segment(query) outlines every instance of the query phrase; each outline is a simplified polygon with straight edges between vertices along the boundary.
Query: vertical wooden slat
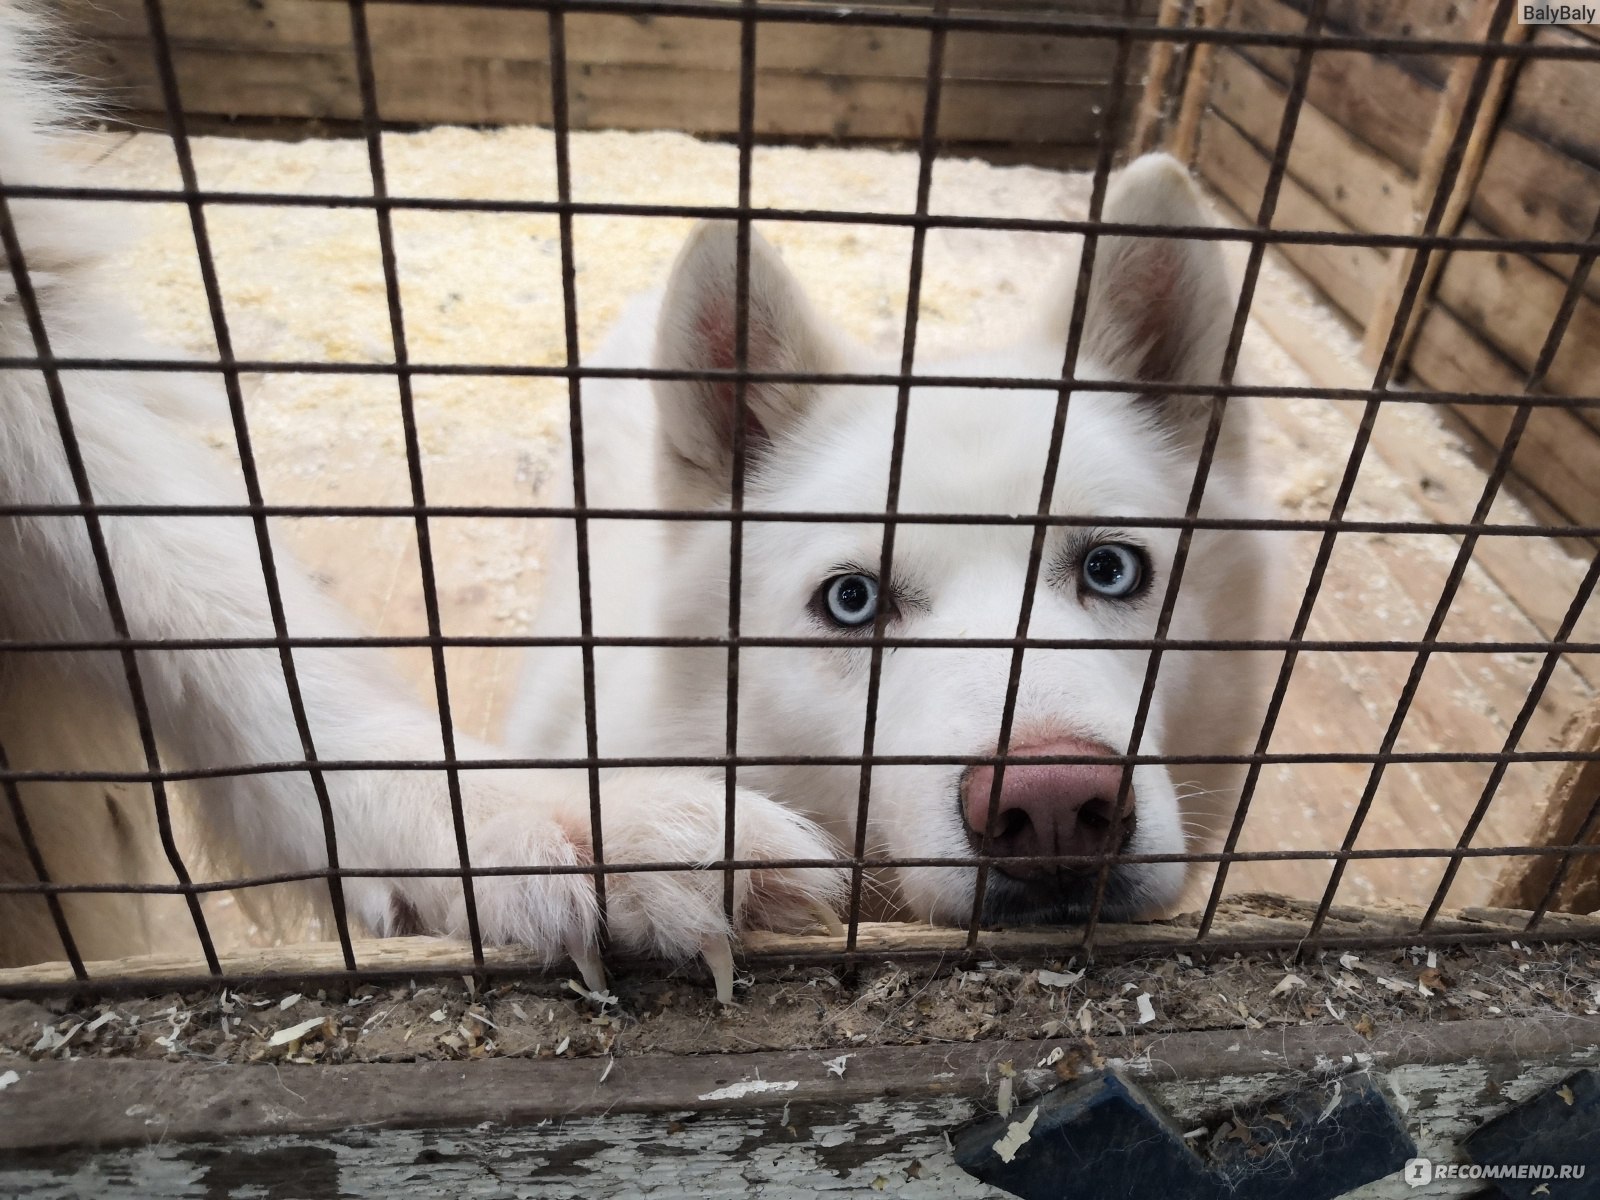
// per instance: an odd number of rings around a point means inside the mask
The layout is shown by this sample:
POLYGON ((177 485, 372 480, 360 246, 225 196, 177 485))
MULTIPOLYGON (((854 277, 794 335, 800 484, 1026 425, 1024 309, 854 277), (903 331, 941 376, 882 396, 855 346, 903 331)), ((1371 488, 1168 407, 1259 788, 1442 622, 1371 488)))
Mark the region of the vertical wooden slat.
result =
MULTIPOLYGON (((1600 795, 1600 761, 1571 761, 1557 779, 1530 845, 1571 845, 1600 795)), ((1554 878, 1561 857, 1546 855, 1509 861, 1491 896, 1490 905, 1528 909, 1539 903, 1554 878)), ((1556 911, 1589 912, 1600 908, 1600 855, 1577 855, 1552 905, 1556 911)), ((1589 754, 1600 752, 1600 707, 1595 707, 1573 719, 1563 740, 1564 749, 1589 754)))
MULTIPOLYGON (((1200 119, 1210 94, 1215 48, 1214 43, 1202 43, 1194 47, 1184 82, 1178 114, 1168 147, 1171 153, 1186 164, 1192 164, 1196 155, 1200 119)), ((1201 0, 1195 12, 1194 23, 1199 28, 1217 28, 1226 24, 1231 8, 1231 0, 1201 0)))
MULTIPOLYGON (((1173 41, 1157 41, 1152 44, 1148 59, 1144 90, 1137 113, 1135 129, 1130 144, 1130 156, 1136 156, 1155 148, 1160 136, 1164 107, 1168 94, 1168 83, 1177 46, 1173 41)), ((1192 0, 1162 0, 1158 16, 1158 28, 1169 29, 1184 25, 1192 0)))
MULTIPOLYGON (((1485 94, 1477 112, 1457 176, 1438 231, 1447 237, 1457 232, 1475 190, 1513 78, 1514 60, 1502 58, 1494 65, 1485 94)), ((1450 144, 1462 117, 1478 59, 1464 56, 1453 63, 1420 164, 1413 194, 1413 221, 1409 233, 1420 233, 1426 212, 1438 188, 1450 144)), ((1402 293, 1416 257, 1416 250, 1408 248, 1393 253, 1387 282, 1375 301, 1364 335, 1362 353, 1368 363, 1378 362, 1388 341, 1402 293)), ((1439 271, 1448 255, 1436 252, 1429 257, 1418 296, 1396 351, 1395 374, 1403 372, 1422 317, 1426 314, 1439 271)), ((1500 0, 1478 0, 1468 31, 1468 40, 1485 41, 1500 0)), ((1504 41, 1510 45, 1527 38, 1530 27, 1513 21, 1505 30, 1504 41)))

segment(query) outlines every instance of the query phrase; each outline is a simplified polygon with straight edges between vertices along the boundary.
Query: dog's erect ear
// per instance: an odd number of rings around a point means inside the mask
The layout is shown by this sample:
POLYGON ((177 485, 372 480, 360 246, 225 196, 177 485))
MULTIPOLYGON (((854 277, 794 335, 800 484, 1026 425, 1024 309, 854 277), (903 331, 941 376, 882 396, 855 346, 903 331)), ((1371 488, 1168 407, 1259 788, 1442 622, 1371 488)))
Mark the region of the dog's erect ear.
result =
MULTIPOLYGON (((676 260, 662 304, 656 343, 656 368, 677 371, 730 370, 736 367, 737 307, 737 228, 732 222, 705 222, 697 226, 676 260)), ((747 364, 750 371, 820 373, 839 370, 834 340, 773 247, 752 229, 748 254, 747 364)), ((734 432, 738 414, 735 386, 731 380, 667 380, 654 384, 669 465, 693 493, 714 497, 731 490, 734 432)), ((745 444, 748 462, 757 459, 769 440, 802 414, 817 385, 751 381, 745 389, 745 444)))
MULTIPOLYGON (((1098 239, 1079 360, 1081 375, 1088 363, 1120 380, 1208 385, 1217 381, 1237 300, 1237 289, 1230 285, 1218 242, 1135 236, 1103 236, 1098 239)), ((1185 169, 1171 156, 1158 153, 1139 157, 1112 181, 1102 210, 1108 222, 1177 226, 1213 225, 1185 169)), ((1076 281, 1076 271, 1060 285, 1059 308, 1049 332, 1065 340, 1076 281)))

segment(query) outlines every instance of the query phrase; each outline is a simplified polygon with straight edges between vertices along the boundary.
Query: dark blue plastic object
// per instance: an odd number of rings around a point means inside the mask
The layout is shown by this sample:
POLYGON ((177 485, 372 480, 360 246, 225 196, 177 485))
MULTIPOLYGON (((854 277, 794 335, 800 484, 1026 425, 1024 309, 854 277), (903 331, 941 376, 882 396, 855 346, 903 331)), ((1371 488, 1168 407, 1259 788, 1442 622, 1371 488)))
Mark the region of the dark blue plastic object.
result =
POLYGON ((1529 1177, 1516 1179, 1499 1178, 1489 1181, 1507 1200, 1522 1200, 1536 1196, 1553 1200, 1587 1200, 1600 1195, 1600 1071, 1585 1069, 1478 1128, 1461 1143, 1472 1163, 1527 1169, 1529 1177), (1562 1166, 1569 1168, 1569 1178, 1560 1178, 1562 1166), (1571 1170, 1582 1168, 1580 1177, 1571 1178, 1571 1170))
POLYGON ((1148 1200, 1285 1200, 1330 1200, 1400 1169, 1417 1151, 1386 1096, 1365 1075, 1351 1076, 1276 1098, 1233 1118, 1234 1131, 1204 1156, 1183 1139, 1183 1130, 1135 1084, 1109 1070, 1052 1091, 1031 1106, 967 1127, 955 1140, 955 1161, 976 1178, 1028 1200, 1148 1200), (1018 1123, 1026 1123, 1036 1108, 1028 1133, 1008 1163, 996 1147, 1018 1123))

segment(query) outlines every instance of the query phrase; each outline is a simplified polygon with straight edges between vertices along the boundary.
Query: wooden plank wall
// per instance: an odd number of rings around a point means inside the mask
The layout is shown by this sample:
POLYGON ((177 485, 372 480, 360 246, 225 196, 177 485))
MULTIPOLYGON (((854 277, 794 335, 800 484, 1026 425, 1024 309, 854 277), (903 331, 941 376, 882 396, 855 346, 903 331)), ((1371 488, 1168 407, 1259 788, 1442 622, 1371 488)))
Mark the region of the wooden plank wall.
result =
MULTIPOLYGON (((1278 227, 1375 233, 1415 233, 1429 201, 1417 181, 1435 161, 1426 161, 1455 59, 1422 53, 1390 56, 1319 51, 1313 65, 1275 223, 1278 227)), ((1583 240, 1590 235, 1600 204, 1600 129, 1593 108, 1600 63, 1530 59, 1510 68, 1504 99, 1485 121, 1486 150, 1455 230, 1465 236, 1583 240)), ((1404 366, 1413 383, 1439 390, 1516 393, 1523 388, 1571 279, 1574 257, 1457 250, 1445 257, 1426 298, 1404 366)), ((1245 47, 1218 49, 1194 163, 1205 178, 1242 213, 1255 215, 1294 65, 1294 50, 1245 47)), ((1600 525, 1600 410, 1578 407, 1536 409, 1514 461, 1515 472, 1547 519, 1600 525)), ((1366 344, 1373 360, 1387 335, 1391 310, 1382 303, 1404 265, 1382 248, 1286 246, 1282 253, 1358 327, 1378 326, 1366 344)), ((1331 31, 1375 36, 1471 39, 1493 0, 1330 0, 1326 20, 1331 31)), ((1559 395, 1600 396, 1600 270, 1592 273, 1542 390, 1559 395)), ((1229 25, 1282 32, 1303 30, 1310 0, 1234 0, 1229 25)), ((1511 408, 1458 406, 1456 413, 1491 455, 1512 422, 1511 408)), ((1594 28, 1553 26, 1511 31, 1538 44, 1600 46, 1594 28)))
MULTIPOLYGON (((327 0, 166 0, 164 9, 185 109, 201 118, 341 123, 362 118, 347 8, 327 0)), ((395 123, 491 125, 550 122, 548 23, 543 12, 377 3, 368 8, 380 113, 395 123)), ((572 128, 676 131, 725 136, 737 133, 740 28, 731 20, 571 13, 565 18, 572 128)), ((920 137, 929 36, 918 30, 821 24, 768 24, 758 28, 756 134, 762 138, 911 142, 920 137)), ((949 145, 997 148, 1055 162, 1089 161, 1101 122, 1114 54, 1111 40, 956 32, 948 39, 940 133, 949 145)), ((104 84, 133 113, 158 114, 162 109, 142 0, 58 0, 83 43, 77 67, 104 84)), ((1159 0, 1076 0, 1066 5, 1027 0, 1001 0, 984 8, 1066 11, 1090 18, 1124 14, 1153 21, 1159 0)), ((1142 47, 1128 72, 1125 114, 1142 79, 1142 47)), ((887 0, 884 11, 904 11, 908 4, 887 0)))

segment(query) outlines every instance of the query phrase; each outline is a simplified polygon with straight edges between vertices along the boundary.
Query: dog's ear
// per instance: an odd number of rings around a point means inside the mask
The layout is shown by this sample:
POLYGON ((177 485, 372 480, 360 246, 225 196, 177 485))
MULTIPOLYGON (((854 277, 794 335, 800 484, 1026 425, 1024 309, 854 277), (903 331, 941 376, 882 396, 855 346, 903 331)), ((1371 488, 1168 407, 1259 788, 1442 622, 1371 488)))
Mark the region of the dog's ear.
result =
MULTIPOLYGON (((663 299, 657 334, 655 367, 675 371, 732 370, 736 365, 737 309, 737 228, 733 222, 704 222, 697 226, 677 258, 663 299)), ((839 370, 835 341, 774 248, 752 229, 749 244, 747 306, 747 368, 759 372, 827 373, 839 370)), ((675 470, 694 498, 715 498, 731 490, 734 434, 738 411, 734 382, 726 379, 656 380, 655 388, 669 470, 675 470)), ((802 414, 817 385, 751 381, 745 389, 745 444, 748 462, 758 458, 769 440, 802 414)))
MULTIPOLYGON (((1237 299, 1217 241, 1115 235, 1098 238, 1079 360, 1082 375, 1090 364, 1118 379, 1139 382, 1211 384, 1217 382, 1237 299)), ((1170 155, 1156 153, 1136 159, 1111 183, 1103 209, 1104 220, 1117 223, 1174 226, 1208 226, 1213 224, 1186 170, 1170 155)), ((1051 323, 1050 334, 1065 340, 1076 283, 1076 270, 1058 286, 1059 308, 1051 323)))

